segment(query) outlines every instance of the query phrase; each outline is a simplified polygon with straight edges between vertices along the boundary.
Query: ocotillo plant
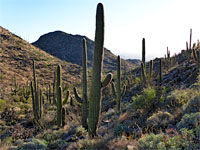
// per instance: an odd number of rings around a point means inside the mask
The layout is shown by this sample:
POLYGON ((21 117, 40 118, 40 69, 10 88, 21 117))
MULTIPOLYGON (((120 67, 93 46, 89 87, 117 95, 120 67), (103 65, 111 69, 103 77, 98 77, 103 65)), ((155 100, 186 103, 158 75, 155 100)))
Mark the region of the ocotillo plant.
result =
POLYGON ((82 60, 83 70, 82 85, 82 99, 78 96, 75 86, 74 88, 74 92, 76 100, 80 103, 82 103, 82 126, 86 129, 88 129, 87 121, 88 115, 88 103, 87 88, 87 51, 86 40, 87 39, 83 38, 82 43, 83 43, 82 54, 82 60))
POLYGON ((93 65, 92 70, 92 81, 90 89, 89 100, 89 108, 88 127, 89 135, 90 137, 94 137, 96 134, 96 130, 98 125, 101 107, 101 91, 102 87, 103 87, 110 83, 110 81, 112 78, 112 74, 108 74, 106 78, 103 82, 101 82, 101 78, 103 66, 104 46, 104 9, 102 4, 100 2, 97 7, 96 20, 95 43, 94 46, 93 65))
POLYGON ((121 109, 121 102, 122 98, 124 95, 126 90, 126 86, 124 84, 122 92, 121 90, 121 65, 120 56, 118 56, 117 59, 117 65, 118 63, 117 68, 117 90, 116 88, 117 94, 115 91, 115 87, 112 81, 112 88, 113 94, 116 99, 117 107, 117 111, 120 111, 121 109))

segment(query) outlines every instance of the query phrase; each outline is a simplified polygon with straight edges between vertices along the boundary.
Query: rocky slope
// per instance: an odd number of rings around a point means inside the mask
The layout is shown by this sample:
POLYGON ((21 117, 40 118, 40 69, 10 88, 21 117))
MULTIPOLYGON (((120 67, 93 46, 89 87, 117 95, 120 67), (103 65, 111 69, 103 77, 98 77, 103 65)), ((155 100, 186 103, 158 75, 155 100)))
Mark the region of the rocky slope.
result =
POLYGON ((46 85, 53 82, 53 77, 57 64, 61 64, 63 68, 63 78, 64 82, 70 84, 71 86, 80 83, 81 78, 80 77, 80 66, 63 61, 47 53, 23 40, 23 39, 13 34, 7 30, 0 26, 0 98, 6 99, 10 92, 12 87, 14 86, 13 79, 14 75, 16 75, 17 83, 24 86, 27 81, 30 82, 32 79, 32 59, 34 59, 36 64, 36 71, 37 77, 39 81, 39 84, 43 84, 46 85))
MULTIPOLYGON (((61 31, 54 31, 56 32, 51 32, 43 35, 36 41, 32 44, 37 47, 38 47, 43 50, 50 54, 68 62, 70 62, 74 64, 82 65, 82 39, 85 38, 87 42, 88 63, 90 67, 92 64, 94 41, 93 41, 85 36, 69 34, 61 31)), ((114 70, 116 69, 116 64, 117 56, 116 56, 109 50, 105 48, 104 55, 104 67, 105 69, 114 70)), ((133 61, 126 61, 127 67, 130 68, 134 68, 139 65, 133 61)), ((122 60, 122 66, 124 64, 123 62, 126 60, 122 60)))

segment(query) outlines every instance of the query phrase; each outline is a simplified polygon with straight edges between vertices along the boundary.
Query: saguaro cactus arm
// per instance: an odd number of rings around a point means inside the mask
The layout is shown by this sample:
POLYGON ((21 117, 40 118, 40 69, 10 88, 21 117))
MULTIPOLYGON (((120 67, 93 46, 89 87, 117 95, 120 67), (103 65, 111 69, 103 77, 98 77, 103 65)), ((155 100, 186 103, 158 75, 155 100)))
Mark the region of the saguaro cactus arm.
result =
POLYGON ((66 93, 65 97, 63 101, 63 105, 65 105, 67 102, 69 98, 69 91, 66 91, 66 93))
POLYGON ((104 80, 101 85, 101 87, 105 87, 111 82, 112 78, 112 73, 108 73, 110 74, 107 74, 106 78, 104 80))
POLYGON ((123 97, 125 95, 126 89, 126 84, 125 86, 124 84, 123 89, 121 93, 121 97, 123 97))
POLYGON ((78 95, 76 88, 74 87, 73 89, 76 100, 80 103, 83 103, 83 101, 78 95))
POLYGON ((115 86, 113 82, 111 84, 112 88, 112 92, 115 99, 116 97, 116 95, 115 86))

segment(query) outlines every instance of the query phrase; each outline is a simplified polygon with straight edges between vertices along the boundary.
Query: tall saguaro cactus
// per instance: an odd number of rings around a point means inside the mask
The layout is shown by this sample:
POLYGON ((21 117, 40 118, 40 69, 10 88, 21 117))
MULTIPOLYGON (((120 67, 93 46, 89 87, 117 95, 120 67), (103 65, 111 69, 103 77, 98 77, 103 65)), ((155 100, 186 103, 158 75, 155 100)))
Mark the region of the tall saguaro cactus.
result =
POLYGON ((35 68, 35 64, 34 60, 32 61, 33 65, 33 80, 34 80, 33 84, 31 83, 32 98, 32 102, 33 106, 34 117, 36 120, 39 119, 39 93, 38 95, 39 92, 38 91, 36 77, 35 68))
POLYGON ((159 72, 159 81, 161 86, 162 82, 162 59, 160 57, 159 62, 160 66, 159 64, 160 67, 159 72))
POLYGON ((62 70, 61 65, 58 65, 57 70, 57 87, 56 85, 57 91, 57 123, 58 127, 60 127, 62 122, 62 87, 61 83, 62 77, 62 70))
POLYGON ((122 92, 121 90, 121 65, 120 56, 118 56, 117 59, 117 65, 118 63, 117 68, 117 86, 116 91, 118 92, 115 92, 115 87, 113 81, 112 84, 112 88, 113 94, 116 99, 117 106, 117 110, 120 111, 121 109, 121 100, 124 95, 126 90, 126 86, 124 84, 122 92))
POLYGON ((102 4, 100 2, 97 7, 96 18, 96 26, 95 37, 94 54, 93 58, 92 77, 92 81, 90 89, 89 100, 89 108, 88 127, 89 136, 93 138, 96 134, 96 130, 98 125, 101 107, 101 89, 104 85, 105 86, 110 83, 110 81, 112 78, 112 74, 108 74, 104 81, 102 83, 101 80, 103 66, 104 46, 104 9, 102 4))
POLYGON ((190 29, 190 37, 189 50, 193 49, 192 48, 192 45, 191 47, 192 43, 192 29, 190 29))
POLYGON ((143 38, 142 41, 142 61, 144 65, 144 69, 146 70, 145 57, 145 38, 143 38))
POLYGON ((82 100, 78 95, 75 87, 74 90, 75 98, 76 98, 78 102, 82 103, 82 126, 86 129, 88 129, 87 121, 88 115, 88 104, 87 89, 87 51, 86 40, 87 39, 83 38, 82 43, 83 43, 82 54, 82 58, 83 72, 82 87, 82 91, 83 95, 82 96, 82 100))

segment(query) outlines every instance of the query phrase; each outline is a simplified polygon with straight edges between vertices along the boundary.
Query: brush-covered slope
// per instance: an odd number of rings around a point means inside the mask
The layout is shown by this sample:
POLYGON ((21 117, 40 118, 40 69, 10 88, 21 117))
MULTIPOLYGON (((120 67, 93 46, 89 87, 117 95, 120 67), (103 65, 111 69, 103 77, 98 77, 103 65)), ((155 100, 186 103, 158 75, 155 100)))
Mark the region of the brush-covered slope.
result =
MULTIPOLYGON (((70 62, 74 64, 82 65, 82 39, 85 38, 87 42, 87 46, 88 62, 90 67, 92 64, 94 41, 93 41, 85 36, 69 34, 61 31, 54 31, 56 32, 52 32, 42 35, 36 42, 32 43, 34 45, 45 51, 50 54, 68 62, 70 62)), ((115 70, 117 66, 116 65, 117 56, 116 56, 109 50, 105 48, 104 55, 104 68, 107 69, 115 70)), ((127 67, 133 69, 139 64, 135 63, 129 62, 126 61, 127 67)), ((122 64, 123 66, 123 62, 126 60, 122 60, 122 64)))
POLYGON ((36 67, 36 75, 40 84, 46 85, 53 82, 54 71, 59 63, 62 65, 63 71, 63 79, 65 83, 69 83, 69 85, 73 85, 79 83, 80 83, 80 66, 63 61, 41 50, 30 44, 21 38, 13 34, 7 30, 0 26, 0 98, 4 99, 6 94, 7 96, 11 91, 11 89, 14 85, 13 80, 14 74, 16 75, 17 83, 24 86, 26 82, 32 80, 32 59, 36 60, 35 61, 36 67))

